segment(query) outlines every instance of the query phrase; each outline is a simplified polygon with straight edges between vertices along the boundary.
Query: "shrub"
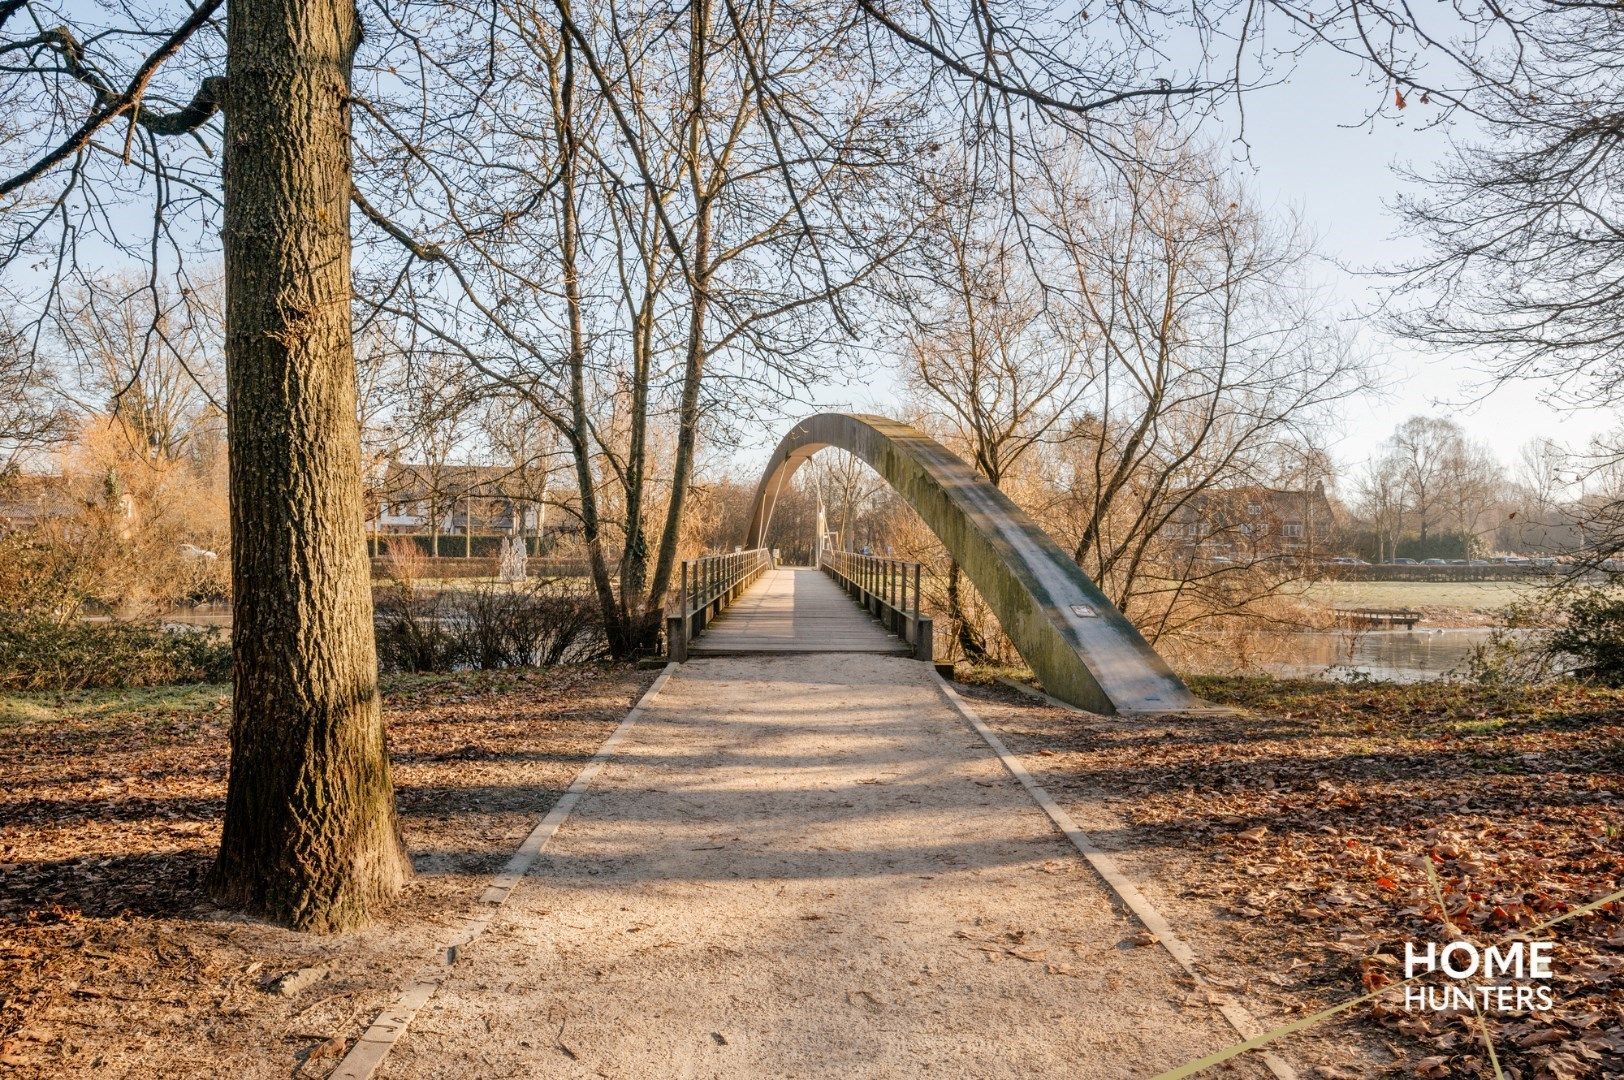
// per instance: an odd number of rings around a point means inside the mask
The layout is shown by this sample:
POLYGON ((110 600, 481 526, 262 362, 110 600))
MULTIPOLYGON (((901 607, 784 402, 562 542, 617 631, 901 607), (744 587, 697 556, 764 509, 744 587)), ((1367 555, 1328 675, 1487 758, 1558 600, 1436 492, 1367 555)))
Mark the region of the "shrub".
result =
POLYGON ((518 588, 488 582, 466 590, 422 588, 410 581, 395 579, 377 593, 375 629, 380 669, 387 671, 414 672, 442 672, 468 667, 486 669, 549 664, 598 658, 603 652, 605 640, 599 611, 594 598, 584 590, 567 588, 555 583, 538 583, 518 588))
POLYGON ((1563 620, 1563 604, 1560 596, 1541 591, 1506 606, 1499 614, 1499 623, 1483 641, 1473 646, 1462 668, 1452 673, 1483 686, 1524 686, 1548 681, 1562 673, 1571 659, 1563 656, 1552 645, 1552 627, 1563 620))
POLYGON ((1563 654, 1574 662, 1573 675, 1585 681, 1608 687, 1624 687, 1624 597, 1598 589, 1578 595, 1566 605, 1566 621, 1549 636, 1549 647, 1553 653, 1563 654))
POLYGON ((446 672, 461 666, 464 661, 464 643, 456 625, 457 617, 446 591, 419 588, 410 582, 396 580, 379 589, 375 599, 375 636, 379 668, 384 671, 413 672, 446 672))
POLYGON ((137 687, 175 683, 223 681, 229 679, 231 670, 230 648, 223 636, 212 631, 117 623, 56 622, 42 619, 0 620, 0 689, 66 691, 107 687, 137 687))
POLYGON ((468 663, 481 669, 533 665, 548 666, 570 660, 594 659, 603 651, 604 638, 597 600, 585 590, 542 584, 517 589, 485 583, 464 594, 462 626, 468 663))

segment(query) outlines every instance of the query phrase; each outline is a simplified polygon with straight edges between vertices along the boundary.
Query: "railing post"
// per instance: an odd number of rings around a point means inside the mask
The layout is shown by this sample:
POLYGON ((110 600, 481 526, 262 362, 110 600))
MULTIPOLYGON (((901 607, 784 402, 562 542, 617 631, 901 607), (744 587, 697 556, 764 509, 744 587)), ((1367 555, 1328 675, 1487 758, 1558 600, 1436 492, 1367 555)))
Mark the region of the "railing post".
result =
POLYGON ((929 618, 921 618, 916 621, 916 639, 914 643, 914 658, 927 662, 933 661, 933 620, 929 618))
POLYGON ((684 662, 687 658, 689 631, 688 608, 688 562, 684 559, 681 563, 678 602, 678 614, 667 618, 667 633, 668 659, 677 662, 684 662))
POLYGON ((887 590, 888 594, 886 620, 887 628, 894 632, 899 630, 896 619, 898 607, 897 582, 900 577, 901 569, 899 561, 893 559, 888 561, 887 580, 887 590))
POLYGON ((695 601, 695 627, 694 632, 697 636, 709 622, 709 581, 710 569, 709 560, 702 556, 695 561, 696 592, 695 601))
POLYGON ((895 561, 888 558, 884 563, 882 587, 884 595, 881 606, 881 624, 889 631, 894 631, 892 616, 893 609, 891 596, 894 576, 895 561))
POLYGON ((911 622, 911 638, 915 645, 917 654, 918 644, 920 640, 921 584, 921 567, 920 563, 915 563, 913 569, 913 608, 911 622))
POLYGON ((899 600, 897 584, 900 579, 901 571, 901 563, 893 558, 890 562, 887 575, 888 579, 888 608, 886 622, 889 629, 897 633, 900 629, 897 618, 899 607, 899 600))

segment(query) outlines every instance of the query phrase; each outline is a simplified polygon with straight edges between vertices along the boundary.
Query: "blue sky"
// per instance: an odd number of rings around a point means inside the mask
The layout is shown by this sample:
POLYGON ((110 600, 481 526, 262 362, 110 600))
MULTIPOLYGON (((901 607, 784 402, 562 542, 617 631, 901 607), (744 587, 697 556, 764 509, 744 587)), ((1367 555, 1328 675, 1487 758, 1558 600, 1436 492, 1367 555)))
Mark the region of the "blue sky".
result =
MULTIPOLYGON (((1345 59, 1321 52, 1314 56, 1321 64, 1300 68, 1286 85, 1260 89, 1247 107, 1247 134, 1251 147, 1251 182, 1266 202, 1297 208, 1320 239, 1320 251, 1346 268, 1327 267, 1326 281, 1351 308, 1370 309, 1382 300, 1389 283, 1356 270, 1398 263, 1422 250, 1413 239, 1399 235, 1399 223, 1387 207, 1406 182, 1393 171, 1395 161, 1422 173, 1447 150, 1451 127, 1431 125, 1436 111, 1413 102, 1403 112, 1387 111, 1366 125, 1362 116, 1385 91, 1368 86, 1345 59)), ((1436 356, 1372 334, 1367 339, 1388 384, 1387 392, 1350 405, 1335 453, 1344 464, 1356 466, 1368 458, 1396 421, 1415 412, 1451 416, 1510 465, 1525 441, 1542 434, 1575 444, 1614 426, 1614 414, 1606 410, 1559 411, 1541 403, 1534 388, 1525 384, 1502 387, 1486 395, 1483 376, 1455 358, 1436 356)), ((1452 132, 1470 138, 1471 129, 1452 132)))
MULTIPOLYGON (((1388 109, 1366 123, 1367 113, 1381 104, 1390 91, 1368 83, 1349 58, 1318 47, 1280 83, 1250 91, 1245 100, 1245 145, 1236 144, 1236 167, 1264 206, 1299 212, 1326 260, 1318 276, 1348 312, 1376 307, 1388 286, 1384 280, 1357 272, 1361 268, 1391 265, 1419 251, 1414 241, 1397 236, 1398 224, 1386 206, 1401 188, 1392 164, 1405 161, 1423 171, 1445 151, 1451 128, 1430 125, 1436 111, 1415 101, 1401 113, 1388 109)), ((1365 462, 1398 421, 1417 412, 1451 416, 1510 465, 1525 441, 1544 434, 1575 445, 1615 425, 1608 411, 1560 412, 1540 403, 1534 389, 1523 384, 1499 389, 1483 398, 1482 377, 1455 359, 1431 355, 1365 330, 1365 344, 1375 358, 1387 392, 1349 403, 1331 449, 1345 469, 1355 470, 1365 462)), ((896 412, 896 383, 882 370, 870 370, 857 385, 826 385, 815 395, 818 406, 896 412)), ((1231 136, 1239 133, 1238 115, 1231 106, 1202 125, 1217 138, 1227 123, 1231 136)), ((777 441, 781 424, 740 449, 763 457, 777 441)))

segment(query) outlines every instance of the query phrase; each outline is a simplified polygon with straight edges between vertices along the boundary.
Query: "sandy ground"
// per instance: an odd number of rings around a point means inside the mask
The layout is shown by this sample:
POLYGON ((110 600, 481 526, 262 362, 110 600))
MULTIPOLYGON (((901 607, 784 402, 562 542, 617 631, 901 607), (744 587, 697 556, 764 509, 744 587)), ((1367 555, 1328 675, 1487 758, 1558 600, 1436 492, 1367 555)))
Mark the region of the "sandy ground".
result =
POLYGON ((1116 910, 1109 893, 979 740, 948 708, 922 665, 907 659, 843 656, 696 660, 669 682, 486 936, 471 948, 383 1067, 390 1077, 594 1076, 639 1077, 973 1076, 1148 1077, 1236 1040, 1158 947, 1138 944, 1138 926, 1116 910))

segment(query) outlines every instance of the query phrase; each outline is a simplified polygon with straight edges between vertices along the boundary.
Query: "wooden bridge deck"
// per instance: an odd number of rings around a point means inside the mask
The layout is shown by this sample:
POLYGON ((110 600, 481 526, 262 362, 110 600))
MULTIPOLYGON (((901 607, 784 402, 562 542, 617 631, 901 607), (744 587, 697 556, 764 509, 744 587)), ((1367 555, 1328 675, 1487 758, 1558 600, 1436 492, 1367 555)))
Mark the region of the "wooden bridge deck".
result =
POLYGON ((690 657, 812 653, 855 653, 912 655, 911 646, 887 631, 823 572, 808 568, 780 568, 767 572, 688 647, 690 657))

